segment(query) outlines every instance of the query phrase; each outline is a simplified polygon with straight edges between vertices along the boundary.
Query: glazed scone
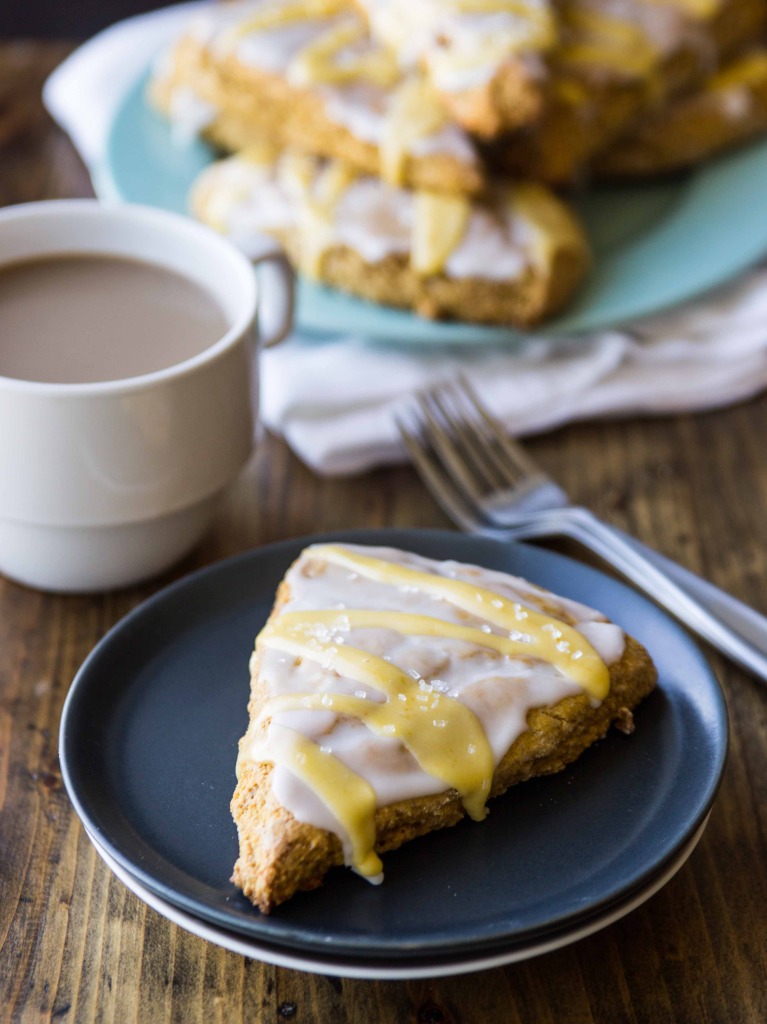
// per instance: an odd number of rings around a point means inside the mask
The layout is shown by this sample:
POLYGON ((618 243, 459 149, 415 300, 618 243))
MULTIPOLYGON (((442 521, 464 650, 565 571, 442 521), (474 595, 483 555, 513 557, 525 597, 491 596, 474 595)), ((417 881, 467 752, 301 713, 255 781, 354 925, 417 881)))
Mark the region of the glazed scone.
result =
POLYGON ((306 549, 288 571, 278 591, 275 608, 257 640, 251 663, 250 724, 238 747, 237 784, 231 805, 239 836, 239 855, 232 880, 264 914, 296 893, 319 886, 330 867, 346 864, 371 882, 382 880, 381 854, 430 831, 457 823, 466 814, 479 821, 486 815, 486 802, 520 781, 561 770, 615 725, 631 732, 633 707, 656 686, 656 670, 644 648, 598 612, 507 574, 456 562, 438 562, 397 549, 317 544, 306 549))
POLYGON ((554 46, 557 36, 556 14, 548 0, 422 0, 356 0, 367 16, 372 36, 394 49, 401 67, 423 71, 455 119, 471 133, 488 138, 535 121, 542 110, 548 78, 545 56, 554 46))
POLYGON ((149 100, 169 118, 178 133, 200 133, 226 150, 235 151, 265 140, 282 147, 290 146, 318 155, 343 159, 366 173, 380 175, 393 183, 451 192, 477 192, 483 185, 483 170, 472 140, 452 119, 424 78, 401 71, 392 53, 369 38, 364 18, 348 0, 231 0, 193 16, 183 36, 158 60, 149 88, 149 100))
POLYGON ((598 0, 564 0, 560 9, 560 43, 551 55, 551 87, 548 105, 538 123, 495 144, 488 154, 491 163, 504 171, 561 186, 586 176, 595 157, 629 132, 646 116, 661 109, 676 96, 699 86, 724 60, 760 34, 767 10, 763 0, 598 0))
POLYGON ((622 139, 596 161, 595 173, 603 177, 645 177, 668 173, 692 166, 767 133, 767 47, 759 46, 750 49, 728 64, 699 90, 680 98, 663 111, 647 119, 627 139, 622 139))
POLYGON ((190 197, 193 215, 228 236, 246 250, 253 233, 269 232, 282 242, 295 268, 308 278, 374 302, 411 309, 421 315, 474 322, 527 326, 549 317, 569 299, 589 268, 590 256, 584 233, 569 208, 548 190, 534 183, 500 184, 483 199, 396 188, 371 177, 357 175, 348 165, 289 153, 280 155, 262 146, 208 166, 197 180, 190 197))

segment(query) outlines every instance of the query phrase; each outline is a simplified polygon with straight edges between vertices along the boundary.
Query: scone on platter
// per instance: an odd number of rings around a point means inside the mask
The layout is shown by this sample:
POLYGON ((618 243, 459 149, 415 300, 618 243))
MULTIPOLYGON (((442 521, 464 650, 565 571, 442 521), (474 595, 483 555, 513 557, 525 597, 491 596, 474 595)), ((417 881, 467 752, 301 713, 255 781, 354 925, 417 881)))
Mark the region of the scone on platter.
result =
POLYGON ((227 151, 237 151, 265 138, 277 146, 298 148, 312 154, 343 159, 366 174, 379 175, 392 183, 449 192, 477 192, 484 183, 483 170, 473 142, 452 117, 424 77, 401 70, 393 53, 369 37, 366 22, 351 0, 234 0, 211 7, 191 18, 183 37, 158 61, 149 88, 150 99, 182 133, 200 133, 227 151))
POLYGON ((718 154, 749 141, 767 132, 767 47, 761 45, 750 48, 728 63, 701 88, 680 98, 663 110, 649 117, 626 139, 622 139, 596 161, 595 172, 604 177, 642 177, 658 175, 693 166, 718 154))
POLYGON ((307 547, 283 578, 272 613, 257 640, 251 663, 250 722, 238 748, 237 783, 231 805, 239 836, 239 853, 232 880, 264 914, 298 892, 319 886, 330 868, 345 864, 371 882, 382 881, 382 854, 430 831, 457 823, 465 814, 479 822, 487 813, 486 802, 520 781, 561 770, 615 725, 629 733, 632 728, 632 710, 656 685, 656 672, 646 649, 598 612, 504 573, 452 561, 438 562, 397 549, 324 544, 307 547))
POLYGON ((551 84, 549 100, 541 118, 526 130, 512 134, 492 146, 488 156, 497 169, 559 185, 587 176, 593 159, 620 138, 629 138, 634 126, 684 92, 699 87, 721 63, 761 33, 767 9, 762 0, 612 0, 564 0, 559 8, 560 42, 551 55, 551 84))
POLYGON ((373 177, 358 175, 350 165, 292 153, 277 153, 268 146, 260 146, 208 166, 193 187, 190 204, 195 216, 228 236, 247 251, 249 237, 263 231, 280 239, 295 267, 306 277, 374 302, 406 308, 425 316, 523 326, 539 322, 561 308, 584 277, 590 263, 588 244, 578 221, 566 205, 545 187, 532 183, 499 183, 481 198, 398 188, 373 177))
POLYGON ((297 271, 316 282, 375 303, 407 309, 423 316, 521 328, 535 327, 559 312, 576 293, 591 264, 586 234, 568 204, 550 190, 605 177, 648 175, 687 166, 767 130, 767 94, 764 50, 758 47, 767 19, 767 0, 226 0, 192 14, 183 34, 157 62, 148 94, 182 137, 200 133, 230 156, 206 168, 192 189, 192 213, 247 248, 254 232, 278 236, 297 271))
POLYGON ((453 117, 471 133, 483 138, 491 138, 536 120, 543 107, 548 81, 548 70, 545 58, 557 39, 557 16, 548 0, 375 0, 356 0, 368 19, 371 35, 392 49, 403 68, 422 70, 453 117))

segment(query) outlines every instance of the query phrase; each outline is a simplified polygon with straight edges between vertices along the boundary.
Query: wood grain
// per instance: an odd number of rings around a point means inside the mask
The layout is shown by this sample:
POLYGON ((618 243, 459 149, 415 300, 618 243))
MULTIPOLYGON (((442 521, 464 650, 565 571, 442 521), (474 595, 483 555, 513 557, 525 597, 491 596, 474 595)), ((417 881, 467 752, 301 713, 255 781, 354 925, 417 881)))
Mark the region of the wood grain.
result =
MULTIPOLYGON (((328 978, 279 969, 221 950, 178 929, 137 900, 102 864, 85 836, 63 791, 57 757, 57 730, 66 690, 85 655, 112 624, 162 585, 204 564, 267 542, 322 530, 369 526, 448 526, 409 468, 393 468, 342 481, 315 478, 276 438, 268 439, 233 491, 203 546, 172 572, 146 586, 95 597, 48 596, 0 579, 0 1021, 184 1022, 382 1024, 686 1024, 766 1021, 767 1009, 767 691, 713 654, 711 659, 726 691, 731 717, 731 750, 728 768, 703 841, 677 876, 649 902, 613 926, 564 950, 504 968, 458 978, 397 983, 328 978)), ((767 613, 767 458, 767 397, 703 415, 573 426, 530 442, 530 450, 578 500, 767 613)), ((43 113, 38 94, 44 77, 68 51, 62 43, 0 43, 0 203, 91 194, 88 178, 70 144, 43 113)))

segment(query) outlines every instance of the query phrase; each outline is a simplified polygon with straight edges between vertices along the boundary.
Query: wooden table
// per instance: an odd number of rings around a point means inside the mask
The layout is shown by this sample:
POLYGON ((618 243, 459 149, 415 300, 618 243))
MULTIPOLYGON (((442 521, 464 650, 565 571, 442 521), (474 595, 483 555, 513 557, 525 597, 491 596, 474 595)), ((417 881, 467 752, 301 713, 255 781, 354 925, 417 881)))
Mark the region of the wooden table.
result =
MULTIPOLYGON (((133 896, 103 865, 85 835, 63 789, 57 757, 57 730, 68 685, 93 644, 121 617, 164 584, 209 562, 277 539, 346 527, 448 526, 409 468, 393 468, 346 480, 321 480, 308 471, 278 439, 268 438, 220 513, 213 530, 195 554, 162 579, 122 592, 89 597, 45 595, 0 579, 0 1019, 4 1021, 202 1021, 379 1022, 383 1024, 639 1022, 765 1022, 767 1018, 767 691, 714 653, 710 657, 727 697, 731 718, 731 754, 722 787, 702 841, 682 870, 652 899, 618 923, 572 946, 516 965, 450 979, 404 982, 337 980, 269 966, 220 949, 176 928, 133 896)), ((734 408, 702 415, 574 426, 530 442, 530 450, 582 503, 766 612, 767 548, 767 400, 765 396, 734 408)), ((0 203, 90 194, 89 178, 69 143, 43 114, 38 97, 42 79, 68 51, 62 44, 5 43, 0 46, 0 203)))

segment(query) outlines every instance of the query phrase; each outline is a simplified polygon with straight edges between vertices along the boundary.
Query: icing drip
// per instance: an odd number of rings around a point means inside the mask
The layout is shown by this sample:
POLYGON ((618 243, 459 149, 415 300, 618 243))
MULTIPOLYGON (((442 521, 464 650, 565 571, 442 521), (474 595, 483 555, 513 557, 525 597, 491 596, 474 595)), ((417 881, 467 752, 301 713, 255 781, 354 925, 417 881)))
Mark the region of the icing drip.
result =
POLYGON ((445 195, 428 192, 420 192, 415 195, 414 204, 415 215, 411 256, 411 266, 415 272, 425 275, 442 272, 453 253, 457 250, 465 234, 470 215, 470 204, 466 197, 445 195))
POLYGON ((756 50, 732 62, 712 77, 708 84, 708 89, 714 92, 734 88, 752 88, 761 86, 767 79, 767 51, 756 50))
POLYGON ((381 173, 384 180, 396 185, 402 184, 405 159, 409 150, 421 139, 432 137, 442 129, 446 121, 446 113, 426 82, 418 77, 404 80, 394 94, 389 105, 381 148, 381 173))

